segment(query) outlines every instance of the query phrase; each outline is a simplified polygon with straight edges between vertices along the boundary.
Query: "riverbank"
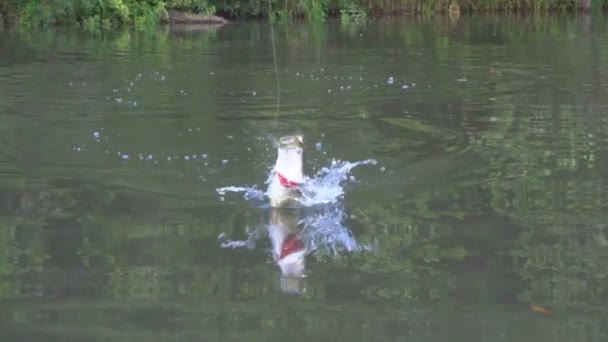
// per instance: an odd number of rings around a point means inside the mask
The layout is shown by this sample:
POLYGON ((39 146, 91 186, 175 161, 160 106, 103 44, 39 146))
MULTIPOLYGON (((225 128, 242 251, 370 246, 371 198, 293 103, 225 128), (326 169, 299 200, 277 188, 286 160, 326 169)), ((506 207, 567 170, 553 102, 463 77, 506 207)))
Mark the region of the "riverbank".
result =
POLYGON ((58 25, 76 25, 91 29, 121 26, 133 26, 140 27, 164 23, 224 24, 229 20, 259 18, 272 18, 276 20, 305 19, 314 21, 323 20, 329 17, 338 17, 349 20, 365 18, 371 16, 396 15, 444 15, 457 16, 470 13, 527 13, 542 14, 583 12, 608 8, 608 0, 418 0, 278 0, 255 2, 247 0, 98 0, 5 0, 0 3, 0 26, 43 27, 58 25))

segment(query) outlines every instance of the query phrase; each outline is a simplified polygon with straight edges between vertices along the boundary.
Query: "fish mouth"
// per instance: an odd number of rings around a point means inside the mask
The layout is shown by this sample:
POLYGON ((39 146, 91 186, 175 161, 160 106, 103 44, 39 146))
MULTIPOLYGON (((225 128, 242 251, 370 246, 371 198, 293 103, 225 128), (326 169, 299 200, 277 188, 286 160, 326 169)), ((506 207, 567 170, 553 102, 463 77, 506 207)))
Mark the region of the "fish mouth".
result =
POLYGON ((304 144, 303 134, 295 134, 293 135, 289 135, 281 137, 278 141, 278 146, 281 148, 289 149, 294 148, 303 148, 304 144))

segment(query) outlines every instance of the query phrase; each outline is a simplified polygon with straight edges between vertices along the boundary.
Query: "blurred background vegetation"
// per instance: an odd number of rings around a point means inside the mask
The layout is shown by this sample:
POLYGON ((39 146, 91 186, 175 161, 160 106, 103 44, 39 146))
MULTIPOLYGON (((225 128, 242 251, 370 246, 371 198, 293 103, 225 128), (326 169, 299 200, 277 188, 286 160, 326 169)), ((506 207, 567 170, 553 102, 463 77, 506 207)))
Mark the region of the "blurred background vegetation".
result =
POLYGON ((157 23, 170 10, 178 10, 196 13, 214 14, 231 19, 261 17, 282 20, 301 18, 316 21, 323 20, 329 17, 340 17, 347 20, 360 20, 368 16, 394 14, 412 14, 429 15, 440 13, 458 16, 462 13, 478 12, 527 13, 561 13, 605 9, 608 4, 608 0, 415 0, 234 0, 44 0, 5 0, 0 3, 0 21, 5 25, 18 24, 25 27, 38 26, 42 27, 59 24, 68 25, 79 25, 89 28, 103 28, 120 25, 131 25, 141 27, 157 23))

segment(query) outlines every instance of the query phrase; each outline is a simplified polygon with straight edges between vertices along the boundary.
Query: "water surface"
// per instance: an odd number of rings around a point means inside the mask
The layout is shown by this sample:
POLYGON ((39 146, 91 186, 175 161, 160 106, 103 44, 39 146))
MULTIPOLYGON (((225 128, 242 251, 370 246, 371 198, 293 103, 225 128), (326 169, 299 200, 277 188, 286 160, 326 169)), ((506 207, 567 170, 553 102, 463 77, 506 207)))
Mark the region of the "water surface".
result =
POLYGON ((215 30, 89 33, 61 30, 28 33, 2 32, 0 38, 0 322, 3 340, 86 341, 246 340, 417 341, 602 341, 606 340, 608 229, 607 169, 608 165, 608 25, 605 18, 477 18, 381 20, 355 26, 331 22, 319 25, 295 24, 274 27, 279 88, 276 81, 270 27, 263 23, 238 23, 215 30), (306 142, 306 172, 318 181, 318 189, 331 185, 340 192, 330 207, 306 211, 302 215, 325 233, 308 258, 304 293, 296 296, 283 293, 265 229, 270 214, 263 198, 238 192, 218 192, 223 186, 262 190, 275 157, 274 139, 295 129, 304 131, 306 142), (249 247, 226 248, 221 241, 246 241, 256 229, 260 233, 249 247), (378 161, 342 173, 337 166, 372 159, 378 161))

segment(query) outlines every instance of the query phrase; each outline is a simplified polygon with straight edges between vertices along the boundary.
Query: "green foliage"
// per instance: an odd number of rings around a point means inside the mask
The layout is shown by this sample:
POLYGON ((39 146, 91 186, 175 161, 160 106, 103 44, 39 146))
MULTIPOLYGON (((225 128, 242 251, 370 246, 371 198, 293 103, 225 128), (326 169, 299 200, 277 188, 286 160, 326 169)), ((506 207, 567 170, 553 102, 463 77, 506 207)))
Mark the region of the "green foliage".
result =
POLYGON ((327 16, 329 5, 329 0, 291 0, 289 1, 273 1, 272 5, 269 8, 273 11, 269 15, 270 18, 275 20, 277 19, 286 20, 294 18, 307 18, 313 21, 324 21, 327 16))
POLYGON ((168 8, 196 13, 214 14, 216 11, 216 5, 212 4, 210 0, 167 0, 167 6, 168 8))
POLYGON ((14 16, 22 27, 46 27, 57 24, 79 24, 89 29, 96 29, 113 25, 133 25, 137 27, 149 26, 157 23, 166 10, 172 9, 194 13, 221 14, 230 17, 267 17, 273 21, 284 21, 296 18, 306 18, 312 21, 323 21, 330 15, 336 15, 346 22, 364 22, 369 14, 410 13, 428 15, 439 13, 468 12, 472 11, 483 12, 571 12, 581 9, 590 3, 593 8, 605 8, 608 4, 608 0, 541 0, 532 2, 528 0, 347 0, 267 0, 200 0, 23 0, 8 0, 0 4, 0 22, 10 22, 14 16))
MULTIPOLYGON (((166 13, 165 7, 165 3, 159 0, 148 0, 147 2, 143 2, 134 0, 128 0, 132 1, 130 6, 131 10, 131 16, 133 19, 134 26, 138 28, 149 27, 157 23, 162 15, 166 13)), ((114 0, 117 1, 121 0, 114 0)))
MULTIPOLYGON (((71 25, 78 24, 93 30, 114 25, 133 25, 138 26, 156 24, 165 10, 165 2, 158 0, 54 0, 41 2, 40 0, 28 0, 23 3, 15 2, 11 9, 17 13, 18 24, 22 27, 47 27, 58 24, 66 24, 71 25)), ((7 11, 4 16, 8 16, 7 11)))

